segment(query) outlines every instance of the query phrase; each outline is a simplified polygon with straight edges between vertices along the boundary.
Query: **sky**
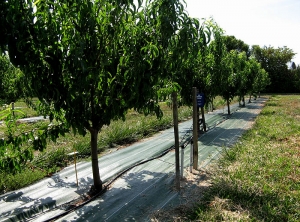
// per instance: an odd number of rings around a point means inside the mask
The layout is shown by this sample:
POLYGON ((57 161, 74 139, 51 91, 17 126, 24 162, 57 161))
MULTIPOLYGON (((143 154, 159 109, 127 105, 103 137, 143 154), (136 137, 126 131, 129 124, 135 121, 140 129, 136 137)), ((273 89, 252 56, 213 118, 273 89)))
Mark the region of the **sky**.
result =
POLYGON ((185 0, 187 5, 186 9, 190 17, 200 18, 208 18, 212 17, 217 24, 224 30, 226 35, 232 35, 250 45, 268 46, 272 46, 275 48, 286 46, 295 53, 297 53, 292 60, 298 65, 300 65, 300 0, 185 0))

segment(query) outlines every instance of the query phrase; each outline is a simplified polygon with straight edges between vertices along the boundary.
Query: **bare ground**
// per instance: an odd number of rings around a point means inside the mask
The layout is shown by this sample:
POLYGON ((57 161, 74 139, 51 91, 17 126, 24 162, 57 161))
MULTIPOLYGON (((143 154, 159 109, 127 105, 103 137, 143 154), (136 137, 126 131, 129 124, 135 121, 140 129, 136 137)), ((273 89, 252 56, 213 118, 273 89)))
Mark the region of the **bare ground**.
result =
POLYGON ((208 171, 200 170, 193 170, 192 174, 188 171, 185 175, 185 178, 181 180, 180 186, 181 188, 180 193, 181 205, 171 209, 165 210, 161 210, 154 213, 151 217, 151 222, 157 222, 164 221, 162 222, 170 221, 179 222, 184 221, 188 221, 187 213, 192 211, 196 205, 201 199, 204 192, 209 188, 211 184, 210 175, 208 171))

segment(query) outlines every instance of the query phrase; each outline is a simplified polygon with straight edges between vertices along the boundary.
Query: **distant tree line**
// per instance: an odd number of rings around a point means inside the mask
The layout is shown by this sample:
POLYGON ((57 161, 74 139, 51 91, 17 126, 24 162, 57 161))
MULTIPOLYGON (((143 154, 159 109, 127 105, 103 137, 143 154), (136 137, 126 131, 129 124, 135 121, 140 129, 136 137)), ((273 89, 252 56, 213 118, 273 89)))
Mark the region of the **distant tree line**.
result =
POLYGON ((261 48, 255 44, 252 48, 251 52, 264 69, 269 73, 270 81, 270 85, 266 86, 265 92, 270 93, 295 93, 300 91, 299 82, 299 74, 297 75, 297 70, 294 63, 294 69, 289 67, 288 63, 292 62, 292 60, 295 54, 292 49, 286 47, 282 47, 276 48, 270 46, 268 47, 265 46, 261 48))

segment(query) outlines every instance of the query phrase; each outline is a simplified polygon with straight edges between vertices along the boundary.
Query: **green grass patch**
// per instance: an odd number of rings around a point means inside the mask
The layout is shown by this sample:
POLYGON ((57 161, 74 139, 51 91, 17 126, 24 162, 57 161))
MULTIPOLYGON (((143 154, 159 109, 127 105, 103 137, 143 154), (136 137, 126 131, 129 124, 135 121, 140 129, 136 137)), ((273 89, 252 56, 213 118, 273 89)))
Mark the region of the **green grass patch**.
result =
POLYGON ((37 181, 38 181, 48 175, 48 172, 42 169, 36 168, 26 168, 20 173, 15 174, 15 175, 3 173, 0 173, 0 187, 1 193, 3 193, 23 187, 31 184, 37 181))
POLYGON ((239 143, 225 152, 223 157, 213 171, 212 184, 209 190, 204 196, 198 207, 190 215, 191 220, 204 221, 300 221, 300 108, 300 95, 290 96, 286 95, 282 96, 277 96, 272 96, 258 117, 253 128, 245 133, 239 143))
MULTIPOLYGON (((16 110, 15 115, 18 118, 25 118, 37 116, 39 115, 38 112, 33 109, 27 105, 23 99, 19 100, 14 103, 14 109, 16 110)), ((0 107, 0 111, 5 109, 8 108, 12 108, 12 104, 5 104, 0 107)), ((37 99, 33 99, 32 102, 34 104, 36 104, 38 100, 37 99)))

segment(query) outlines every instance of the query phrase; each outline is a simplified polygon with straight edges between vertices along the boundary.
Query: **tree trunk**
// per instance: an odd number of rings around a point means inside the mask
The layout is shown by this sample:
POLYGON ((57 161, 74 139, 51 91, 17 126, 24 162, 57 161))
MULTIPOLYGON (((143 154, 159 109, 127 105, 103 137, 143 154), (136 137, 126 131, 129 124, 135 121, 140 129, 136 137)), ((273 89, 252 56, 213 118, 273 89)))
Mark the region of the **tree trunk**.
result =
POLYGON ((92 165, 92 169, 94 184, 94 188, 98 191, 102 190, 102 182, 100 178, 100 174, 99 170, 98 159, 97 144, 98 130, 94 129, 95 128, 91 128, 89 129, 91 136, 91 149, 92 165))
POLYGON ((243 95, 242 99, 243 105, 241 106, 245 107, 245 97, 243 95))
POLYGON ((230 103, 228 98, 227 101, 227 105, 228 111, 228 115, 230 115, 230 103))
POLYGON ((251 93, 249 99, 248 103, 251 103, 251 93))

